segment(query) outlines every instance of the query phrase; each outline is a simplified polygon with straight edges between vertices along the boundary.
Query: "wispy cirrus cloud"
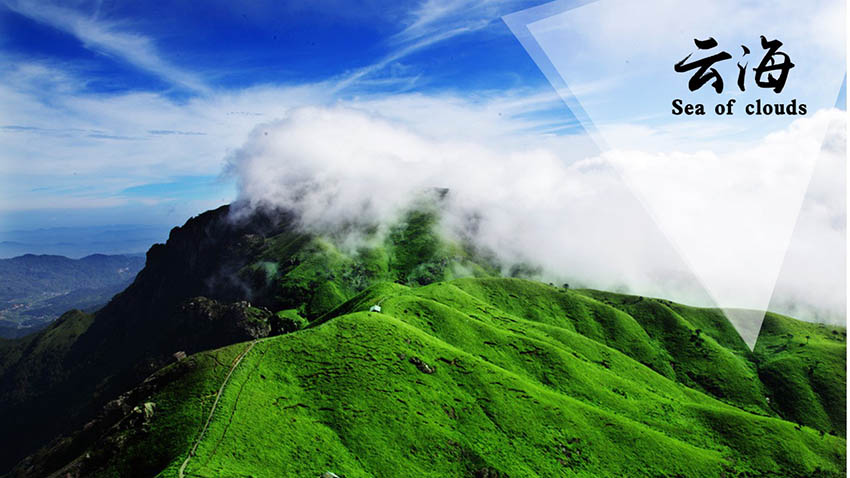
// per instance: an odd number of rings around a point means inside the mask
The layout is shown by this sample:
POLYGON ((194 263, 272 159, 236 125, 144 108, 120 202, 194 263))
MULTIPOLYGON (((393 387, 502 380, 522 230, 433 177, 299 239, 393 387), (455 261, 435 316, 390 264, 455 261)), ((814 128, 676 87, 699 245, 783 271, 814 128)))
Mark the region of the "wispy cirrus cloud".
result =
POLYGON ((522 3, 528 3, 515 0, 425 0, 409 12, 406 27, 390 38, 390 41, 400 43, 417 42, 425 38, 437 36, 441 33, 454 32, 455 35, 484 28, 503 15, 519 8, 522 3))
POLYGON ((425 0, 407 13, 403 28, 387 40, 390 49, 389 53, 374 63, 349 73, 341 78, 335 89, 342 90, 361 80, 384 70, 391 65, 406 57, 429 47, 456 37, 485 29, 495 21, 500 21, 501 16, 518 9, 524 2, 517 0, 425 0))
POLYGON ((116 57, 142 70, 151 73, 177 87, 197 93, 205 94, 210 92, 210 88, 196 73, 188 71, 170 62, 164 58, 152 40, 144 35, 124 30, 117 24, 97 18, 98 8, 89 14, 70 8, 49 3, 23 0, 3 0, 2 5, 14 12, 41 23, 73 35, 87 48, 96 52, 116 57))
MULTIPOLYGON (((560 99, 553 92, 539 89, 479 92, 474 95, 447 94, 370 94, 342 100, 332 93, 331 83, 318 82, 297 86, 270 85, 236 90, 220 90, 210 95, 197 95, 180 102, 152 92, 93 94, 80 91, 85 78, 78 72, 64 70, 65 65, 41 61, 12 64, 0 69, 0 144, 0 220, 16 211, 39 209, 93 209, 125 206, 142 200, 139 194, 128 196, 127 191, 134 187, 171 182, 188 187, 182 177, 217 176, 227 155, 243 143, 246 136, 258 125, 286 116, 291 109, 301 106, 342 104, 410 126, 432 137, 456 138, 473 133, 499 145, 521 141, 527 135, 537 138, 537 145, 560 139, 545 133, 560 127, 565 120, 560 108, 560 99)), ((176 223, 199 211, 233 200, 227 185, 207 184, 189 189, 203 202, 172 201, 147 188, 148 199, 160 199, 162 211, 177 202, 176 212, 162 219, 176 223)))

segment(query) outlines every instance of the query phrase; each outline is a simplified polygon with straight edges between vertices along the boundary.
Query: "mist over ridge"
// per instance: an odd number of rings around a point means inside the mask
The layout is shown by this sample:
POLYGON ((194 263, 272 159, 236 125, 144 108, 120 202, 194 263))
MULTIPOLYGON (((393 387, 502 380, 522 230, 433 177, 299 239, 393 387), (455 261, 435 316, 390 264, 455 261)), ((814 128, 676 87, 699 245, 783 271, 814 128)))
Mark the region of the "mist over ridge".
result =
MULTIPOLYGON (((571 151, 559 143, 536 141, 534 136, 504 145, 473 129, 467 140, 438 137, 433 130, 398 121, 365 108, 349 105, 323 108, 311 107, 289 109, 282 119, 257 126, 242 147, 228 155, 225 174, 235 179, 239 191, 233 214, 240 215, 259 207, 295 210, 301 227, 310 232, 328 232, 353 223, 385 225, 394 221, 426 191, 442 187, 449 191, 442 203, 441 228, 446 237, 471 239, 474 243, 494 252, 504 264, 526 263, 541 267, 541 279, 602 289, 669 298, 694 305, 716 306, 618 172, 616 162, 639 166, 649 178, 654 174, 664 181, 673 161, 694 164, 708 160, 704 181, 728 182, 721 167, 747 155, 768 154, 764 161, 778 177, 794 172, 794 156, 785 144, 817 140, 811 132, 824 123, 844 124, 842 112, 821 111, 732 154, 719 156, 704 152, 667 154, 624 151, 594 155, 582 150, 571 151)), ((843 191, 833 179, 843 169, 844 131, 838 125, 829 129, 822 157, 803 208, 771 310, 797 314, 805 319, 838 323, 844 322, 843 281, 834 244, 843 239, 843 202, 834 200, 843 191), (820 250, 802 262, 794 258, 811 249, 820 250), (811 283, 822 284, 813 292, 811 283)), ((771 177, 757 174, 753 178, 735 177, 742 194, 728 201, 746 201, 749 187, 757 194, 771 177)), ((712 199, 720 212, 736 206, 719 197, 712 199)), ((719 263, 736 259, 718 256, 719 263)))

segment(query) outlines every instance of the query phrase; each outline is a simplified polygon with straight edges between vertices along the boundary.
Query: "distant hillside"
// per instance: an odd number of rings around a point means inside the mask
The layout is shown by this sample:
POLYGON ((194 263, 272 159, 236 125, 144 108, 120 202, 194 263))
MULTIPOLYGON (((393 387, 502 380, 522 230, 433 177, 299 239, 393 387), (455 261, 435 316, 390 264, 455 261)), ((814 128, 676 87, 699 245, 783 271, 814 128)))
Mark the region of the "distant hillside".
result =
POLYGON ((0 337, 15 337, 38 330, 69 309, 91 310, 105 304, 114 295, 124 289, 144 266, 144 257, 140 255, 130 256, 126 255, 110 256, 98 254, 75 260, 60 256, 28 254, 10 259, 0 259, 0 337))
POLYGON ((15 341, 0 341, 0 424, 0 467, 15 477, 112 477, 317 476, 328 471, 342 477, 523 477, 527 476, 630 477, 844 477, 846 404, 846 330, 769 314, 754 352, 749 350, 722 313, 656 299, 558 287, 524 279, 497 277, 500 269, 489 256, 469 245, 448 241, 437 233, 438 210, 426 207, 406 213, 382 235, 366 229, 357 244, 301 231, 288 213, 263 212, 236 220, 226 206, 193 218, 148 252, 146 266, 133 283, 95 314, 72 310, 40 333, 15 341))

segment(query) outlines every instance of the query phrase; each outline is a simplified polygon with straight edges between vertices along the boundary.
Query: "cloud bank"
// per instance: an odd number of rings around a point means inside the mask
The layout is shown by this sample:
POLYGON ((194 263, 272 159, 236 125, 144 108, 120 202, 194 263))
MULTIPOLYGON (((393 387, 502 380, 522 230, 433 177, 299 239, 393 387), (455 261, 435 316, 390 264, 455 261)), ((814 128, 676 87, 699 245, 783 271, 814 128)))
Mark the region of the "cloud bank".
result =
MULTIPOLYGON (((155 193, 145 196, 143 205, 139 195, 127 195, 126 190, 145 185, 180 182, 180 178, 206 176, 212 180, 220 173, 225 156, 241 146, 258 123, 281 117, 290 109, 308 105, 344 104, 375 113, 392 113, 393 120, 430 135, 447 138, 461 137, 468 131, 475 138, 511 143, 518 133, 535 135, 542 141, 563 141, 545 134, 550 130, 574 126, 554 92, 520 89, 459 96, 452 94, 365 94, 343 101, 331 94, 332 86, 326 83, 287 86, 267 85, 190 98, 178 104, 159 94, 140 92, 93 94, 81 92, 85 77, 45 61, 17 61, 7 58, 0 71, 0 139, 5 147, 0 152, 0 230, 20 228, 21 217, 33 217, 32 211, 63 210, 91 211, 93 215, 106 208, 117 212, 102 223, 124 222, 120 216, 144 215, 152 223, 178 224, 200 211, 230 202, 235 194, 230 183, 215 187, 190 200, 155 193)), ((41 227, 38 221, 23 220, 41 227)))
MULTIPOLYGON (((497 253, 505 262, 528 261, 544 267, 545 277, 587 286, 669 298, 697 305, 716 305, 621 177, 618 161, 641 169, 646 178, 657 178, 659 186, 670 180, 671 166, 704 165, 690 171, 706 181, 729 185, 730 175, 703 153, 660 153, 618 152, 617 159, 570 145, 569 140, 542 141, 537 137, 504 141, 472 126, 461 135, 433 134, 441 129, 428 121, 417 124, 383 116, 363 105, 325 108, 308 107, 289 110, 283 119, 258 126, 244 145, 228 157, 228 171, 236 177, 240 202, 246 207, 275 206, 299 211, 304 227, 321 230, 355 222, 388 222, 428 188, 448 188, 450 192, 444 220, 447 233, 458 233, 472 214, 480 218, 474 240, 497 253)), ((843 265, 844 211, 843 191, 834 182, 813 182, 782 275, 783 281, 772 304, 779 312, 805 313, 806 318, 843 323, 844 285, 843 268, 834 266, 839 260, 843 265)), ((754 174, 734 177, 736 196, 711 198, 712 211, 693 211, 695 224, 734 209, 747 200, 757 203, 765 185, 795 171, 794 149, 788 144, 815 141, 811 132, 824 122, 842 125, 830 130, 819 175, 833 179, 843 166, 844 142, 844 113, 832 111, 819 113, 723 160, 757 156, 777 175, 754 174)), ((718 252, 718 267, 734 268, 740 258, 718 252)), ((747 275, 728 277, 730 287, 747 287, 747 275)))

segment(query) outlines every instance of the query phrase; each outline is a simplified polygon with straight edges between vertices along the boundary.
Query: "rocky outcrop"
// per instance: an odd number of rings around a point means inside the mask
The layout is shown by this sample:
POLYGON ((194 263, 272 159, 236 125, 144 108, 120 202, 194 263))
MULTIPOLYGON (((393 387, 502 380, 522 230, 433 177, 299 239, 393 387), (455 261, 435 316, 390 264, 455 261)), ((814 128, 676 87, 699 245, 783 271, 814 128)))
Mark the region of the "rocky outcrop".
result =
POLYGON ((224 303, 204 297, 196 297, 186 301, 178 306, 178 311, 175 316, 175 320, 184 330, 184 336, 177 341, 183 341, 182 348, 193 349, 213 343, 221 343, 225 344, 246 341, 269 336, 273 330, 274 315, 268 309, 253 307, 249 301, 239 301, 231 303, 224 303))

